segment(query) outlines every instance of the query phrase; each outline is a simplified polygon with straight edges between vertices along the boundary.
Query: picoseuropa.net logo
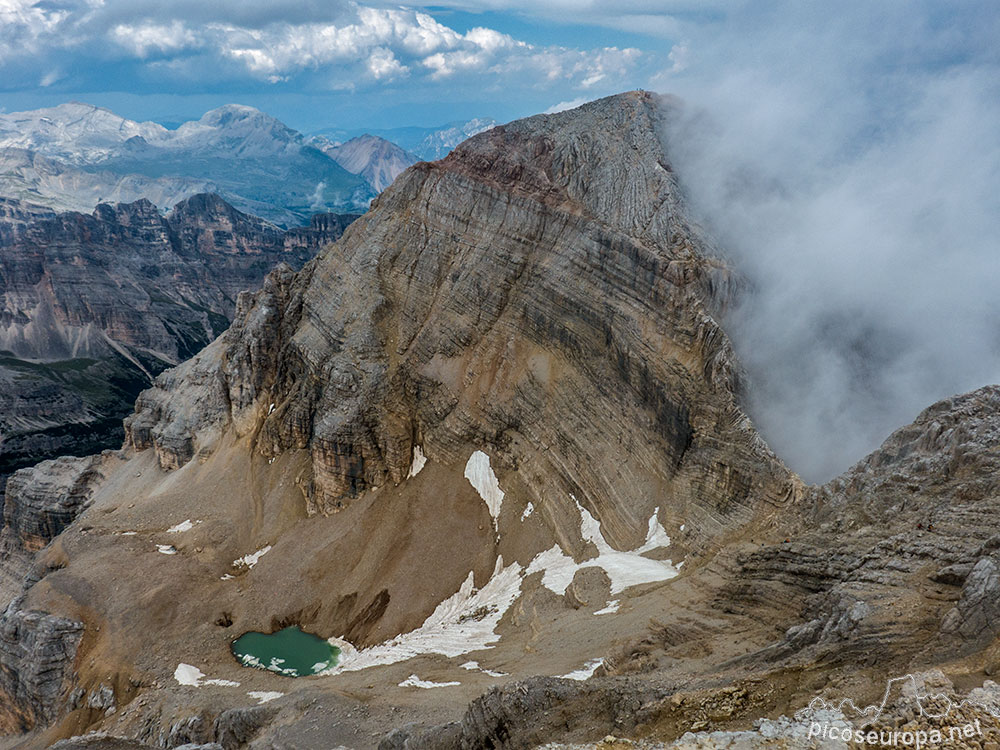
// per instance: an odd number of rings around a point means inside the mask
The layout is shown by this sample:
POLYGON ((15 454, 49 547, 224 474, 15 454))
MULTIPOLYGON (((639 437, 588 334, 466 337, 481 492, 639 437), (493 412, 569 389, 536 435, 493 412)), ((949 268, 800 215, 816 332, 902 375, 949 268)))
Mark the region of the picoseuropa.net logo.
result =
POLYGON ((896 747, 921 749, 939 746, 952 746, 967 741, 977 741, 981 744, 985 734, 991 732, 993 721, 985 728, 980 717, 983 713, 1000 720, 1000 706, 971 698, 956 702, 944 693, 922 694, 915 675, 907 675, 889 680, 880 703, 860 708, 849 698, 836 703, 829 703, 821 698, 814 698, 807 708, 796 713, 796 719, 808 725, 807 739, 853 742, 857 746, 896 747), (934 721, 932 726, 902 729, 879 727, 878 723, 889 704, 890 698, 897 689, 902 699, 915 704, 921 718, 934 721), (856 725, 850 725, 837 721, 816 721, 816 715, 832 712, 838 713, 856 725), (973 709, 961 711, 961 721, 946 722, 959 709, 973 709))
POLYGON ((961 725, 954 725, 938 728, 910 730, 888 729, 859 729, 835 725, 828 722, 811 722, 806 738, 813 739, 852 741, 856 744, 887 747, 912 747, 918 749, 938 746, 947 742, 952 745, 958 741, 984 736, 979 718, 972 722, 961 725))

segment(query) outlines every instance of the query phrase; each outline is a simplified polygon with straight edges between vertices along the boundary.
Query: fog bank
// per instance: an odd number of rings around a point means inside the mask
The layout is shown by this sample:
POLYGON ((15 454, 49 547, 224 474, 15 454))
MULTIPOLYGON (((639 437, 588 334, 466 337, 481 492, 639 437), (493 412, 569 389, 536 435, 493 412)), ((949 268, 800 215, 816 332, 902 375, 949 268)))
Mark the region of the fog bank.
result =
POLYGON ((1000 66, 997 58, 1000 10, 988 3, 961 4, 844 2, 816 8, 797 3, 742 6, 710 28, 697 29, 685 47, 690 67, 659 84, 685 99, 684 114, 672 122, 667 134, 674 163, 694 205, 722 249, 750 279, 754 289, 724 322, 749 373, 751 415, 770 444, 807 481, 823 481, 846 469, 939 398, 1000 381, 1000 66))

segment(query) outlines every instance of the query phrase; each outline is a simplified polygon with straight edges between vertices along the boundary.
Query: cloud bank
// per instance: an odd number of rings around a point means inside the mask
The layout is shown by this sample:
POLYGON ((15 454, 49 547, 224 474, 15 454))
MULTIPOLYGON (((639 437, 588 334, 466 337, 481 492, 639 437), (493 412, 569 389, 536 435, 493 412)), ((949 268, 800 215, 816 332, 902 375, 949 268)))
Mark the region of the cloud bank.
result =
POLYGON ((388 82, 437 82, 473 75, 479 87, 516 80, 526 87, 575 86, 584 90, 599 82, 622 77, 632 70, 641 54, 638 49, 612 46, 583 49, 528 43, 482 25, 460 33, 419 10, 344 2, 235 1, 154 3, 149 0, 70 0, 54 3, 43 0, 0 0, 0 88, 12 91, 60 82, 66 90, 101 90, 114 83, 128 90, 203 91, 214 85, 264 86, 292 83, 295 91, 330 91, 362 89, 388 82))
POLYGON ((679 174, 718 243, 750 277, 753 288, 726 323, 749 373, 749 405, 755 421, 776 451, 806 479, 820 482, 844 470, 935 400, 1000 380, 1000 63, 995 39, 1000 38, 1000 13, 989 2, 947 6, 926 2, 846 2, 833 4, 780 3, 739 7, 718 24, 687 28, 683 70, 667 69, 654 83, 680 94, 688 104, 667 133, 679 174))

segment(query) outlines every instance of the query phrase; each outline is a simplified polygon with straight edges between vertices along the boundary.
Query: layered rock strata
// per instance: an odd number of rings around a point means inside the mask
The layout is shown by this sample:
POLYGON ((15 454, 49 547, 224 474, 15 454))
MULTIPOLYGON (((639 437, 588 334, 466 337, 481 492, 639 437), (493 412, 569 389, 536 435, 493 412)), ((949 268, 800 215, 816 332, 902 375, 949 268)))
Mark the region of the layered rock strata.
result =
MULTIPOLYGON (((666 743, 693 732, 678 748, 724 742, 766 747, 748 727, 761 716, 776 717, 766 731, 791 747, 789 715, 818 697, 877 703, 890 676, 937 667, 973 686, 998 669, 995 604, 1000 556, 990 521, 996 517, 1000 388, 990 387, 934 405, 847 474, 821 487, 805 487, 765 446, 740 408, 740 371, 720 322, 741 285, 692 220, 659 134, 678 103, 635 91, 555 115, 530 118, 478 134, 441 162, 411 166, 345 234, 299 271, 280 266, 256 293, 239 296, 232 326, 196 356, 164 374, 138 399, 122 453, 105 456, 86 494, 87 510, 33 558, 18 609, 84 625, 73 668, 61 673, 62 706, 45 713, 8 677, 0 689, 37 726, 57 714, 63 724, 28 744, 93 729, 153 746, 179 741, 277 747, 529 748, 554 740, 592 743, 610 732, 666 743), (295 681, 235 665, 227 649, 235 633, 294 625, 340 641, 343 660, 335 674, 295 681)), ((19 480, 19 488, 43 487, 48 468, 19 480)))
POLYGON ((238 293, 255 287, 279 262, 298 268, 325 244, 337 239, 354 215, 320 214, 308 226, 286 231, 237 210, 215 195, 198 195, 181 202, 165 217, 149 202, 99 206, 92 215, 74 213, 58 214, 12 200, 3 203, 0 227, 0 476, 35 461, 64 453, 85 454, 120 445, 122 417, 130 410, 136 394, 166 367, 189 357, 226 329, 234 313, 238 293))

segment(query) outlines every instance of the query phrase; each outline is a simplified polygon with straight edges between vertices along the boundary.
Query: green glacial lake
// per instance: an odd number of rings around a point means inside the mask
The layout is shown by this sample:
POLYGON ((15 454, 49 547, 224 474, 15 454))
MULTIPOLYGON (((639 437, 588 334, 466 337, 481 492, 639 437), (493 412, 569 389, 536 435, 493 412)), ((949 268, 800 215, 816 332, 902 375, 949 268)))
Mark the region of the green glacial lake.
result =
POLYGON ((269 670, 290 677, 298 677, 316 674, 337 664, 341 650, 314 634, 302 631, 298 626, 291 626, 271 634, 248 632, 236 639, 231 645, 232 654, 245 666, 269 670))

